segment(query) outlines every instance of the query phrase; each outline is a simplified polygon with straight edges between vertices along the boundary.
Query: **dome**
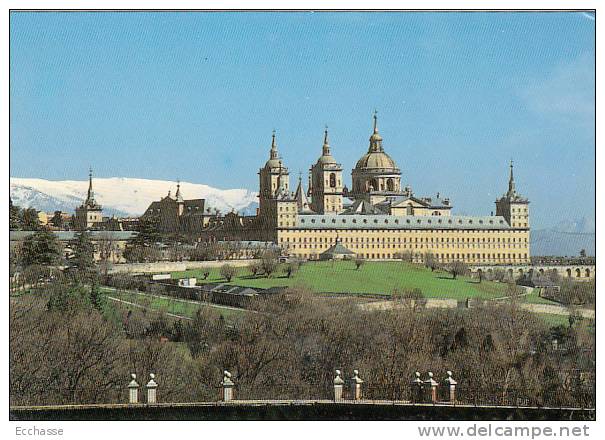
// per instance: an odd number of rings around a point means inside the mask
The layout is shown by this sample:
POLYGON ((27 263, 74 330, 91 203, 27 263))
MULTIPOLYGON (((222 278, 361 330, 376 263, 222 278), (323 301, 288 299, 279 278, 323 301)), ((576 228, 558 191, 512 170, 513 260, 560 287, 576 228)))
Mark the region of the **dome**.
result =
POLYGON ((265 167, 267 169, 275 168, 279 168, 282 167, 280 159, 276 159, 272 158, 266 162, 265 167))
POLYGON ((331 154, 328 138, 328 131, 326 125, 326 129, 324 133, 324 141, 322 149, 322 154, 319 158, 317 162, 318 164, 327 165, 336 165, 337 163, 335 159, 331 154))
POLYGON ((398 172, 397 166, 391 157, 386 153, 382 151, 373 151, 367 153, 359 159, 356 165, 356 169, 389 169, 398 172))
POLYGON ((281 160, 279 156, 275 139, 275 129, 272 135, 272 141, 269 160, 265 164, 265 169, 278 168, 282 168, 281 160))
POLYGON ((373 132, 369 139, 370 143, 367 153, 359 159, 354 170, 370 170, 377 169, 389 171, 393 173, 399 173, 399 169, 391 157, 386 153, 384 151, 382 144, 382 138, 378 131, 377 124, 377 116, 375 111, 374 118, 374 127, 373 132))
POLYGON ((337 163, 334 157, 330 154, 331 155, 323 155, 318 159, 317 163, 322 164, 337 164, 337 163))

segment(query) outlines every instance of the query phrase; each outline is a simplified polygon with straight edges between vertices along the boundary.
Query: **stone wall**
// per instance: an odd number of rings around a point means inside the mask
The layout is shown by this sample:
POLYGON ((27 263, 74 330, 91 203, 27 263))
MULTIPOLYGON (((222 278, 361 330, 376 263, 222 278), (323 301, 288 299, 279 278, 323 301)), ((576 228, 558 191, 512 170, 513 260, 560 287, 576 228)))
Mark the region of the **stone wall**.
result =
POLYGON ((258 260, 251 259, 247 260, 230 260, 208 261, 165 262, 143 263, 131 263, 114 265, 109 269, 109 273, 130 273, 134 274, 153 273, 184 271, 189 269, 210 268, 216 268, 226 264, 236 267, 245 267, 258 260))
POLYGON ((330 420, 412 420, 425 421, 438 420, 442 421, 499 420, 595 420, 595 410, 587 409, 487 406, 434 404, 415 404, 387 401, 375 401, 335 402, 325 400, 321 401, 235 401, 227 403, 207 402, 184 404, 125 405, 70 405, 54 407, 34 407, 10 408, 9 415, 10 420, 138 420, 330 420))

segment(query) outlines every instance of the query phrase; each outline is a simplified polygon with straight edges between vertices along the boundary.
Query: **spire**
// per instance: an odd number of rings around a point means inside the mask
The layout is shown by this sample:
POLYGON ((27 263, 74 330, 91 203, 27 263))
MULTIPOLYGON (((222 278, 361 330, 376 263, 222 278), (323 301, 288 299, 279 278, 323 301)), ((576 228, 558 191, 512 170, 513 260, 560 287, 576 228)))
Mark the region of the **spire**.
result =
POLYGON ((377 124, 377 110, 375 109, 373 117, 374 121, 374 128, 373 132, 376 134, 378 133, 377 124))
POLYGON ((87 194, 86 204, 91 205, 89 204, 94 204, 94 194, 92 184, 92 169, 90 166, 89 171, 89 186, 87 194))
POLYGON ((270 153, 270 159, 278 159, 278 152, 276 142, 276 133, 275 128, 272 133, 272 141, 270 153))
POLYGON ((308 213, 312 212, 309 206, 309 202, 305 193, 302 183, 302 171, 299 174, 298 184, 295 193, 295 199, 297 204, 297 208, 299 213, 308 213))
POLYGON ((179 202, 183 202, 183 198, 181 193, 180 190, 180 180, 177 180, 177 190, 175 196, 176 201, 179 202))
POLYGON ((513 161, 511 158, 510 165, 510 170, 508 187, 508 191, 507 196, 512 196, 516 194, 515 184, 514 180, 513 169, 513 161))
POLYGON ((373 133, 370 138, 369 152, 380 152, 384 151, 382 145, 382 138, 378 132, 377 123, 377 110, 375 110, 373 117, 374 121, 373 126, 373 133))
POLYGON ((330 149, 328 137, 328 127, 326 124, 324 134, 324 141, 323 145, 322 154, 324 156, 328 156, 332 153, 330 153, 330 149))

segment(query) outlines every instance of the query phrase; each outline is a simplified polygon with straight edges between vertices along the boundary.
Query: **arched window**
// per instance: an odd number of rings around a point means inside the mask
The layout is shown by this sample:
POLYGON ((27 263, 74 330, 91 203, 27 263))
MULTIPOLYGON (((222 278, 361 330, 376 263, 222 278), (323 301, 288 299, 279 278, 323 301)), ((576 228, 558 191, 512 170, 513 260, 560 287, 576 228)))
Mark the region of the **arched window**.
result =
POLYGON ((395 190, 394 186, 394 182, 392 178, 388 178, 387 181, 387 190, 389 191, 393 191, 395 190))
POLYGON ((335 173, 331 173, 329 176, 329 185, 331 188, 335 188, 336 186, 336 177, 335 173))
POLYGON ((576 269, 576 277, 579 278, 581 277, 581 271, 578 267, 578 269, 576 269))
POLYGON ((590 276, 590 270, 591 269, 587 268, 585 270, 585 275, 588 279, 590 276))
POLYGON ((567 277, 570 277, 571 279, 572 274, 572 270, 568 268, 566 271, 567 273, 567 277))

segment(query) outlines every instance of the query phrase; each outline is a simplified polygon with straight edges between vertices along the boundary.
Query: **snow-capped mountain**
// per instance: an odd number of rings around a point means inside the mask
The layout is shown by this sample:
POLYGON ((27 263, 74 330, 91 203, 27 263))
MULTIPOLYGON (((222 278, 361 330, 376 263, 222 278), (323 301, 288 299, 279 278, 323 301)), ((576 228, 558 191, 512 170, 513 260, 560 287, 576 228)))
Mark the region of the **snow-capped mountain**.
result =
MULTIPOLYGON (((150 203, 167 195, 169 190, 174 197, 177 183, 172 181, 114 177, 116 178, 93 178, 93 187, 96 201, 103 206, 105 215, 132 216, 142 215, 150 203)), ((59 181, 31 178, 10 178, 10 195, 14 204, 23 207, 29 207, 48 212, 59 210, 71 213, 87 197, 88 181, 75 181, 71 180, 59 181)), ((257 193, 244 189, 218 189, 207 185, 185 182, 180 182, 181 193, 185 199, 204 198, 208 207, 218 209, 223 213, 233 210, 247 215, 254 214, 257 206, 257 193)))

